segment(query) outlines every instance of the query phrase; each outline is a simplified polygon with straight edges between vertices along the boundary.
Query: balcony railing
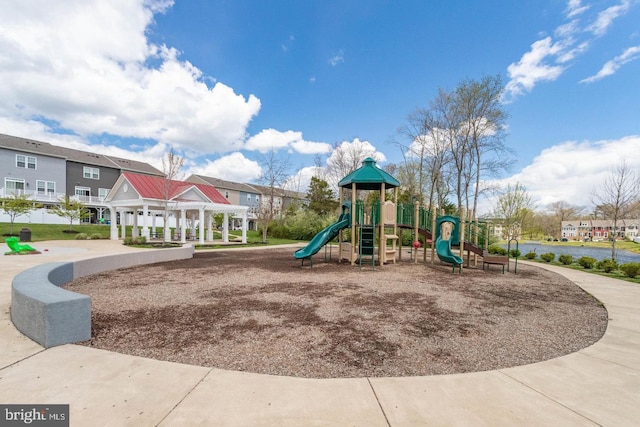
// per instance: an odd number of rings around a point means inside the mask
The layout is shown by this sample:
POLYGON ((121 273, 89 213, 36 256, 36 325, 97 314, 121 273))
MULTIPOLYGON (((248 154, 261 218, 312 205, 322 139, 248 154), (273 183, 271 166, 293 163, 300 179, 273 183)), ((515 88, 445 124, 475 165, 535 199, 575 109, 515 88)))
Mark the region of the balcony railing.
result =
MULTIPOLYGON (((44 203, 55 203, 61 198, 66 197, 65 193, 35 191, 31 190, 19 190, 3 188, 0 188, 0 198, 9 198, 15 195, 26 195, 35 202, 44 203)), ((99 206, 107 206, 104 201, 104 197, 92 196, 87 196, 73 195, 69 199, 81 202, 86 205, 99 206)))

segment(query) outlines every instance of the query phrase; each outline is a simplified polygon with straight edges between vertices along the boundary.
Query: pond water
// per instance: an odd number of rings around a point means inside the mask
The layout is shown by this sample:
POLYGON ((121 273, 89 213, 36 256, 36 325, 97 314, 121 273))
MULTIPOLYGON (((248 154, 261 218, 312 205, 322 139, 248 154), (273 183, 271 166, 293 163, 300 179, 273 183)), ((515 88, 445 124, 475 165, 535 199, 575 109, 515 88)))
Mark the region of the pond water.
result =
MULTIPOLYGON (((607 258, 611 258, 611 248, 584 247, 556 245, 543 245, 539 243, 519 243, 518 248, 523 256, 529 252, 536 252, 538 255, 550 252, 556 254, 556 261, 559 255, 564 254, 568 254, 573 256, 574 260, 584 256, 588 256, 600 260, 607 258)), ((640 255, 629 251, 616 249, 616 260, 619 264, 631 262, 640 262, 640 255)), ((515 249, 515 244, 513 241, 510 249, 515 249)), ((507 244, 503 244, 502 247, 507 248, 507 244)))

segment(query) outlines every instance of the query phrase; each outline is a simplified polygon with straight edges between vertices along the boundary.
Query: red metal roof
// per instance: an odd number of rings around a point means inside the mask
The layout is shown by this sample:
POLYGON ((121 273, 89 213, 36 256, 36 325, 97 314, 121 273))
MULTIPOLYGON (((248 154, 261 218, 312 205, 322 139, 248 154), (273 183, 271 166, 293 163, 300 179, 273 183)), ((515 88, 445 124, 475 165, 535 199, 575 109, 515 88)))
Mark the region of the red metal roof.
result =
POLYGON ((228 200, 213 186, 204 184, 196 184, 182 181, 170 180, 167 184, 167 180, 161 177, 139 174, 128 172, 123 172, 122 174, 139 195, 143 198, 164 200, 166 199, 171 200, 191 188, 196 188, 204 194, 212 203, 225 204, 230 204, 228 200))

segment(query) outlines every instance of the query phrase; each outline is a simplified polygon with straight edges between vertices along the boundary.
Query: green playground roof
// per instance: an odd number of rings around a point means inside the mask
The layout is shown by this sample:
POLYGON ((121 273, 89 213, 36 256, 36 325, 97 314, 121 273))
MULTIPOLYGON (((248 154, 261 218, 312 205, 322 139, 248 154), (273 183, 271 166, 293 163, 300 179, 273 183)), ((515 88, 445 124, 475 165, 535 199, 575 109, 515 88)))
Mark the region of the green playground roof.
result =
POLYGON ((392 188, 399 187, 400 185, 399 181, 376 165, 376 161, 369 157, 362 161, 363 165, 342 179, 339 183, 339 187, 351 188, 352 184, 356 183, 356 189, 369 190, 378 190, 381 188, 381 184, 384 183, 386 188, 392 188))

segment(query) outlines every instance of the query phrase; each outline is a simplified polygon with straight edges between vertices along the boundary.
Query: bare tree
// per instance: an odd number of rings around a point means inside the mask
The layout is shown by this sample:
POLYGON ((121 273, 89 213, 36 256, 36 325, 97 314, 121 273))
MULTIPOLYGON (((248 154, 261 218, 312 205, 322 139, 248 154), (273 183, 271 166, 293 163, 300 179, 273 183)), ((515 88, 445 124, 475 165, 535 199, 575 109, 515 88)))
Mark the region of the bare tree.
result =
POLYGON ((494 208, 494 216, 503 221, 504 235, 505 240, 509 240, 518 236, 520 231, 523 230, 533 213, 533 206, 532 199, 522 184, 516 183, 514 186, 508 185, 505 191, 498 199, 494 208))
POLYGON ((640 181, 637 169, 633 169, 624 159, 607 177, 599 188, 592 191, 592 199, 595 205, 599 206, 605 217, 613 221, 613 227, 611 239, 612 245, 612 251, 611 256, 615 261, 616 253, 616 242, 618 221, 625 219, 629 213, 633 210, 638 199, 638 190, 640 181))
POLYGON ((266 194, 263 194, 262 200, 257 212, 257 220, 262 229, 262 235, 263 243, 267 243, 267 234, 269 225, 280 211, 282 207, 283 200, 280 188, 288 178, 289 160, 278 158, 273 150, 263 157, 263 173, 259 180, 262 185, 266 187, 266 194))
POLYGON ((378 160, 375 149, 373 146, 356 138, 351 142, 344 142, 334 144, 332 152, 329 158, 327 159, 325 180, 331 184, 334 189, 337 189, 337 185, 340 180, 361 166, 363 161, 368 157, 378 160))
POLYGON ((184 164, 184 158, 176 154, 173 147, 170 148, 166 155, 162 160, 162 168, 164 176, 163 187, 162 189, 164 209, 163 214, 163 243, 167 243, 170 239, 170 233, 166 232, 169 230, 168 222, 169 214, 169 200, 172 194, 173 186, 173 182, 181 177, 181 170, 184 164))
POLYGON ((428 193, 427 201, 429 206, 436 204, 436 200, 440 200, 442 191, 447 188, 445 176, 446 170, 445 165, 449 162, 450 158, 446 143, 446 131, 436 109, 430 109, 418 108, 407 117, 407 123, 398 129, 398 134, 403 137, 403 141, 394 142, 400 149, 403 155, 405 176, 404 187, 410 190, 420 203, 425 203, 425 193, 428 193))
POLYGON ((462 182, 458 185, 463 189, 466 208, 476 210, 481 187, 480 185, 482 172, 489 173, 494 173, 506 168, 509 163, 506 155, 510 152, 504 143, 504 131, 507 115, 501 104, 501 99, 504 88, 500 76, 486 76, 479 81, 465 80, 459 84, 454 93, 455 119, 458 129, 459 170, 463 175, 462 182))
POLYGON ((549 207, 550 215, 554 232, 551 234, 555 237, 559 237, 562 227, 562 222, 572 219, 578 219, 584 211, 584 207, 572 205, 564 201, 553 202, 549 207))

